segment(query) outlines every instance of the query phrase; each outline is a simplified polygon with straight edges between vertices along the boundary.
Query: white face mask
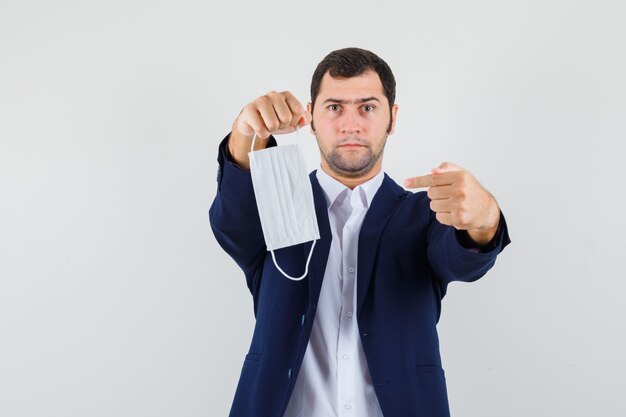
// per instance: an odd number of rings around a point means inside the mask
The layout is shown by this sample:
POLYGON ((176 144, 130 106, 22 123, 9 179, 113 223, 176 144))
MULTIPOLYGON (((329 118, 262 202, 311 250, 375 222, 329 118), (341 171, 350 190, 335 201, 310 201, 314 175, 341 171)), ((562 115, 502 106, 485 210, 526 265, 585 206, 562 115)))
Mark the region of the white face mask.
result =
POLYGON ((262 228, 267 248, 271 252, 274 263, 278 270, 287 278, 298 281, 306 278, 309 264, 316 240, 320 238, 314 204, 312 188, 306 169, 303 155, 298 144, 279 146, 253 151, 256 137, 256 132, 252 141, 249 157, 252 181, 262 228), (313 241, 304 272, 301 277, 292 277, 287 274, 277 265, 273 250, 306 242, 313 241))

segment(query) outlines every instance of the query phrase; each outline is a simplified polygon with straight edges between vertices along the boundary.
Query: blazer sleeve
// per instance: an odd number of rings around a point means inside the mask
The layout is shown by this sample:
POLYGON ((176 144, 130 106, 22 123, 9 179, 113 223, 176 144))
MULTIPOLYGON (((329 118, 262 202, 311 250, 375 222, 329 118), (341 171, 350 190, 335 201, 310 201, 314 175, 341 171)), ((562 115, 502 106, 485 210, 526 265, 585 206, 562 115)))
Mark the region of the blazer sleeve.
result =
POLYGON ((435 213, 431 211, 431 217, 428 229, 428 241, 427 254, 428 260, 439 281, 443 294, 445 294, 447 285, 453 281, 472 282, 482 277, 495 263, 497 255, 511 242, 505 218, 502 212, 500 212, 500 222, 496 233, 491 242, 481 248, 471 246, 466 238, 453 227, 441 224, 436 220, 435 213))
MULTIPOLYGON (((209 210, 209 222, 215 237, 219 244, 244 272, 248 287, 253 294, 256 290, 259 273, 266 253, 266 247, 256 204, 250 171, 242 168, 233 161, 228 151, 227 145, 230 133, 221 142, 218 149, 217 193, 209 210)), ((276 146, 276 140, 271 136, 267 147, 276 146)))

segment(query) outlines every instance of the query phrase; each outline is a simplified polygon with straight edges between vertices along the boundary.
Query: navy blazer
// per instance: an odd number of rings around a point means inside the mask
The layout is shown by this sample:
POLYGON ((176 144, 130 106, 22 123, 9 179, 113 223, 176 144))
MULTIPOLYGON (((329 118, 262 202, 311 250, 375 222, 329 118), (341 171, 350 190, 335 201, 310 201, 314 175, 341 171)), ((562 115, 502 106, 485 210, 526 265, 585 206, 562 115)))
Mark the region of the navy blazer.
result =
MULTIPOLYGON (((503 215, 497 233, 487 250, 473 250, 464 245, 461 235, 455 228, 440 224, 431 210, 426 192, 407 192, 386 175, 374 197, 362 225, 358 243, 357 287, 357 319, 360 337, 377 397, 383 414, 388 417, 447 417, 449 413, 445 377, 441 362, 436 326, 448 283, 455 281, 476 281, 495 264, 496 257, 510 241, 503 215)), ((256 322, 249 351, 244 360, 230 415, 240 417, 282 417, 289 401, 308 344, 332 239, 325 197, 314 171, 310 175, 320 235, 311 259, 308 276, 301 281, 289 281, 277 270, 266 247, 257 210, 250 173, 233 163, 227 151, 228 136, 220 143, 217 194, 209 210, 210 223, 217 241, 242 269, 253 299, 256 322)), ((303 273, 312 241, 274 251, 277 262, 288 275, 298 276, 303 273)), ((268 146, 276 146, 272 137, 268 146)))

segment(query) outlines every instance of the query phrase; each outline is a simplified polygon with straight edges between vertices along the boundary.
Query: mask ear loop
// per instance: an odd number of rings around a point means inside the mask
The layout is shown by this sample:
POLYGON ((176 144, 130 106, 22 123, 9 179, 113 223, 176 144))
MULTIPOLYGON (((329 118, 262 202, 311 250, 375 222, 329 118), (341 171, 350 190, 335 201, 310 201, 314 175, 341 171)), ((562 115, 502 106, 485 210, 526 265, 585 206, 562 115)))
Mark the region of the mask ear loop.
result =
POLYGON ((308 271, 310 260, 311 260, 313 251, 315 246, 316 240, 313 240, 313 241, 308 258, 306 262, 305 270, 302 276, 298 277, 292 277, 284 272, 278 265, 276 259, 274 252, 274 250, 271 251, 272 258, 275 266, 282 275, 289 279, 293 281, 298 281, 302 280, 308 275, 308 271))
POLYGON ((250 152, 253 152, 254 150, 254 145, 257 135, 256 131, 255 130, 254 134, 251 144, 250 152))
MULTIPOLYGON (((308 274, 308 270, 310 262, 313 252, 315 246, 316 240, 313 241, 306 263, 305 270, 302 276, 298 277, 293 277, 284 272, 278 265, 275 257, 274 250, 270 251, 272 256, 273 262, 275 266, 282 275, 289 279, 293 281, 299 281, 304 279, 308 274)), ((254 151, 254 144, 258 133, 255 132, 252 140, 250 153, 254 151)), ((296 126, 296 134, 298 140, 299 138, 299 126, 296 126)))

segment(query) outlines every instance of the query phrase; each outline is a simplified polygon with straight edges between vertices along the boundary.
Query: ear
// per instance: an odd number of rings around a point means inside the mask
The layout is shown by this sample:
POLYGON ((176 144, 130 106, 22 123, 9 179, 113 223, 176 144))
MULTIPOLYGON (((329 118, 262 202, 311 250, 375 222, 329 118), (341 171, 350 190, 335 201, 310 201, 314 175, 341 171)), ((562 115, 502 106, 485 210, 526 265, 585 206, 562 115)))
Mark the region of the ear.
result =
POLYGON ((313 135, 315 135, 314 125, 313 125, 312 102, 307 102, 307 113, 308 111, 311 115, 312 119, 311 118, 311 123, 309 124, 310 132, 313 135))
POLYGON ((390 135, 394 133, 395 129, 396 118, 398 109, 398 105, 396 104, 395 103, 392 107, 391 112, 391 127, 389 133, 390 135))

